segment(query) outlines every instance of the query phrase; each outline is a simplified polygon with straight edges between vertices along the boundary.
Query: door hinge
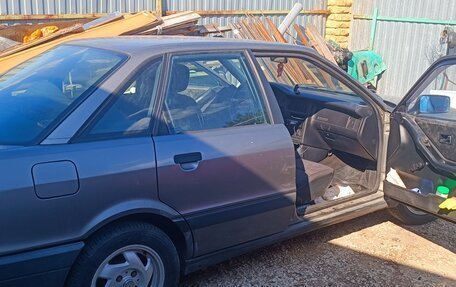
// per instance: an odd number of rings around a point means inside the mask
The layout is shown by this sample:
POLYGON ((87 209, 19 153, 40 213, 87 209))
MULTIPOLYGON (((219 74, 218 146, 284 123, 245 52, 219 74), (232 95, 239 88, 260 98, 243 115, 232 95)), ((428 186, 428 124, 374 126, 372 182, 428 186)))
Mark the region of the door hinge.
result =
POLYGON ((385 132, 389 132, 390 130, 390 124, 391 118, 391 114, 387 113, 383 113, 382 116, 383 120, 383 124, 384 130, 385 132))

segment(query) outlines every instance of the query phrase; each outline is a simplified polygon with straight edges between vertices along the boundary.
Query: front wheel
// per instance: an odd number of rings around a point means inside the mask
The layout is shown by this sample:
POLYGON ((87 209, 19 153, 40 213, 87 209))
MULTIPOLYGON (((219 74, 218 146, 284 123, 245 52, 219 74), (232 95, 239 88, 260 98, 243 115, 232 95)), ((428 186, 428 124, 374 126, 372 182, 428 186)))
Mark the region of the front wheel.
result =
POLYGON ((96 287, 126 286, 131 287, 160 287, 177 286, 180 272, 179 267, 179 256, 173 243, 165 233, 156 227, 147 223, 135 222, 116 226, 96 236, 90 240, 79 256, 67 280, 67 287, 85 286, 96 287))
POLYGON ((420 225, 428 223, 433 221, 437 219, 437 218, 431 215, 409 206, 405 205, 401 203, 397 203, 396 207, 390 207, 389 212, 397 219, 403 223, 407 225, 420 225))

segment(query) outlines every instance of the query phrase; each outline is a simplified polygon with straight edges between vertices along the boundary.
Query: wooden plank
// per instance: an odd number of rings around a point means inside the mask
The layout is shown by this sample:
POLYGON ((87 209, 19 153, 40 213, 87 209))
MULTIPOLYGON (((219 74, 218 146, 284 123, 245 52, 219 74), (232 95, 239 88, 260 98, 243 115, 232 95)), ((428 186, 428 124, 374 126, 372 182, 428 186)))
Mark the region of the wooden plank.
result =
POLYGON ((334 58, 326 44, 326 42, 323 38, 318 32, 315 26, 311 24, 308 24, 305 30, 306 36, 311 40, 312 44, 321 55, 323 56, 328 60, 337 65, 337 63, 334 58))
POLYGON ((90 21, 90 19, 80 19, 78 20, 56 21, 48 22, 37 24, 23 24, 11 26, 6 26, 2 29, 0 29, 0 37, 4 37, 12 40, 18 42, 22 43, 24 35, 29 35, 36 30, 52 25, 53 26, 57 26, 61 30, 73 26, 77 24, 83 24, 90 21))
POLYGON ((221 27, 214 23, 209 23, 211 24, 198 25, 197 28, 200 34, 204 35, 208 34, 212 34, 217 33, 215 34, 227 32, 232 30, 233 29, 229 26, 221 26, 221 27))
MULTIPOLYGON (((314 72, 312 72, 308 66, 302 62, 293 59, 291 62, 292 62, 293 67, 299 70, 300 71, 302 71, 305 76, 306 81, 303 83, 313 83, 320 86, 324 86, 320 79, 316 76, 314 72)), ((331 79, 326 78, 323 74, 323 76, 330 87, 334 87, 334 85, 331 80, 331 79)), ((284 38, 277 29, 277 36, 282 38, 282 39, 286 41, 284 38)), ((271 23, 273 25, 272 20, 271 23)))
MULTIPOLYGON (((300 76, 296 72, 291 66, 285 64, 284 67, 284 71, 282 74, 282 80, 291 84, 295 83, 299 80, 300 76)), ((256 26, 259 31, 264 38, 264 40, 272 42, 277 42, 272 36, 270 31, 268 31, 268 30, 262 21, 257 17, 255 19, 256 26)), ((278 76, 275 76, 277 70, 275 67, 271 67, 272 63, 267 67, 272 71, 273 75, 274 73, 274 78, 278 80, 278 76)), ((265 60, 266 63, 270 62, 267 60, 265 60)))
MULTIPOLYGON (((295 59, 289 59, 289 61, 293 68, 299 73, 301 81, 301 83, 307 83, 311 81, 312 80, 316 83, 321 83, 319 80, 311 70, 305 65, 300 66, 297 62, 297 60, 295 59)), ((268 18, 266 19, 270 27, 273 31, 274 36, 278 41, 283 43, 287 43, 287 41, 274 24, 271 19, 268 18)), ((298 83, 300 82, 296 82, 294 83, 298 83)))
MULTIPOLYGON (((246 14, 246 10, 223 10, 219 11, 213 10, 209 10, 207 11, 194 11, 202 16, 221 15, 238 15, 242 16, 246 14)), ((291 11, 287 10, 250 10, 247 12, 251 15, 286 15, 291 11)), ((299 14, 310 15, 329 15, 331 11, 327 10, 302 10, 299 14)), ((164 15, 170 15, 182 12, 180 11, 166 11, 164 15)))
MULTIPOLYGON (((292 84, 292 81, 290 77, 289 72, 285 71, 280 75, 277 74, 278 68, 274 66, 273 62, 270 59, 264 58, 258 59, 264 66, 265 70, 265 74, 269 75, 269 78, 276 82, 283 82, 292 84)), ((275 42, 275 41, 270 34, 265 28, 262 21, 257 17, 250 15, 250 18, 252 22, 253 27, 257 32, 259 36, 260 34, 261 39, 266 41, 275 42)))
POLYGON ((122 19, 123 19, 123 15, 119 12, 112 12, 114 13, 110 13, 104 16, 86 23, 86 24, 83 25, 83 29, 86 30, 87 30, 100 26, 104 25, 108 23, 122 19))
POLYGON ((157 35, 164 34, 167 30, 171 30, 173 28, 180 27, 190 23, 196 26, 196 22, 202 17, 196 13, 191 11, 187 11, 172 15, 163 17, 161 19, 163 23, 152 28, 144 31, 139 34, 157 35))
POLYGON ((37 39, 28 43, 22 44, 3 51, 0 54, 0 58, 8 56, 31 48, 51 41, 57 38, 70 34, 75 33, 79 33, 83 31, 82 24, 76 24, 76 25, 56 31, 56 32, 49 35, 48 36, 37 39))
POLYGON ((54 40, 41 44, 8 56, 2 57, 0 54, 0 74, 5 72, 15 66, 52 48, 62 43, 73 40, 86 39, 100 37, 109 37, 121 35, 134 31, 138 31, 144 29, 149 29, 159 24, 160 22, 154 14, 147 12, 140 12, 142 13, 124 15, 124 19, 112 22, 80 33, 65 35, 59 38, 55 38, 54 40))
POLYGON ((309 43, 305 35, 304 27, 301 26, 297 24, 294 24, 294 28, 297 34, 299 41, 305 46, 309 46, 309 43))

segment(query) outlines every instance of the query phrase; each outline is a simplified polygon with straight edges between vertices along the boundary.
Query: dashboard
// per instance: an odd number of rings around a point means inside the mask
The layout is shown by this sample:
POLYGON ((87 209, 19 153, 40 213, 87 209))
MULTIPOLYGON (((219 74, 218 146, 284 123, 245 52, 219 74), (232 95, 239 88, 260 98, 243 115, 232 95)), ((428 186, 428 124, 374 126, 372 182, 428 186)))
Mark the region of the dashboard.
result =
POLYGON ((294 144, 303 146, 311 150, 313 154, 322 154, 316 158, 309 158, 317 161, 323 159, 329 151, 334 150, 352 154, 370 160, 376 160, 378 147, 378 123, 373 109, 357 96, 320 90, 300 89, 296 94, 294 89, 286 85, 273 83, 271 85, 275 94, 284 117, 285 123, 291 135, 294 144))

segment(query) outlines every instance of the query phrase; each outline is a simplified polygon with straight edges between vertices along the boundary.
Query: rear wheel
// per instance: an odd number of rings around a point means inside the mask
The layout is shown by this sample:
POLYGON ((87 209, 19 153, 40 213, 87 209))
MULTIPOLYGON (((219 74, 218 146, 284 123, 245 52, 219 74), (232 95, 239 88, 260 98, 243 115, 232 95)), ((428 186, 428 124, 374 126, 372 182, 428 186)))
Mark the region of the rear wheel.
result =
POLYGON ((116 226, 94 237, 82 251, 69 276, 67 284, 68 287, 82 286, 99 287, 117 286, 128 287, 158 287, 177 286, 179 278, 179 256, 173 243, 165 233, 156 227, 145 223, 137 222, 116 226))
POLYGON ((399 202, 396 207, 389 208, 390 213, 397 219, 403 223, 409 225, 420 225, 428 223, 436 220, 436 217, 409 206, 405 205, 399 202))

